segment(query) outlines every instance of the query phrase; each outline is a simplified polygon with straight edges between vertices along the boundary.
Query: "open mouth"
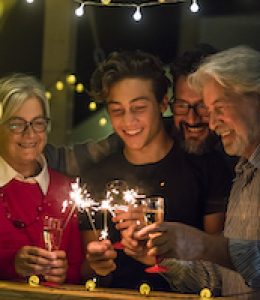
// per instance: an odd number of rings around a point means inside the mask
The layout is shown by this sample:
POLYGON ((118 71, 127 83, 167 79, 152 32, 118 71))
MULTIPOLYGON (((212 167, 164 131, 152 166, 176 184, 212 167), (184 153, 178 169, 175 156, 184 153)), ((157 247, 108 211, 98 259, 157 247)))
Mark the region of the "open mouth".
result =
POLYGON ((36 143, 20 143, 18 144, 21 148, 28 149, 35 148, 36 147, 36 143))
POLYGON ((183 122, 180 124, 182 131, 185 131, 187 133, 192 135, 192 134, 196 135, 201 134, 205 132, 205 130, 208 130, 208 124, 203 123, 199 123, 194 125, 191 125, 185 122, 183 122))
POLYGON ((142 132, 142 129, 134 129, 132 130, 124 130, 124 133, 129 136, 135 136, 142 132))

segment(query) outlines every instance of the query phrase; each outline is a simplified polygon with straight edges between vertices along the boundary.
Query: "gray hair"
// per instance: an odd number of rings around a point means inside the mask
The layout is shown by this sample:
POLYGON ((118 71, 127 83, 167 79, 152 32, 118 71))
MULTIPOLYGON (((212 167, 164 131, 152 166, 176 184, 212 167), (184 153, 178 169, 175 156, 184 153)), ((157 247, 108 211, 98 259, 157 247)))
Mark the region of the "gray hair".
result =
POLYGON ((211 55, 205 59, 198 69, 188 77, 188 82, 190 86, 198 92, 201 92, 203 85, 208 78, 212 78, 218 82, 223 87, 231 90, 239 94, 246 94, 244 95, 255 94, 260 95, 260 52, 253 49, 247 46, 241 45, 218 53, 211 55))
POLYGON ((38 98, 42 105, 45 117, 48 118, 50 117, 50 109, 48 101, 45 95, 45 90, 41 83, 33 77, 23 74, 17 73, 0 79, 0 103, 1 107, 0 124, 6 121, 15 114, 15 113, 23 104, 28 98, 33 97, 38 98))

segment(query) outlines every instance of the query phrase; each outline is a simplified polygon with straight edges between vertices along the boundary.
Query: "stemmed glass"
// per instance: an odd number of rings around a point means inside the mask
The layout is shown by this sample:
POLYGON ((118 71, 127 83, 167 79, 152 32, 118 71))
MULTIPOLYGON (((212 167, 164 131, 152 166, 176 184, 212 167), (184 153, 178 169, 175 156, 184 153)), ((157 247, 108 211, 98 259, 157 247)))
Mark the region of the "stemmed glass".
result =
MULTIPOLYGON (((44 219, 43 230, 43 236, 45 247, 46 250, 51 251, 58 250, 60 247, 63 231, 62 223, 62 219, 47 216, 46 215, 44 219)), ((57 284, 50 282, 49 282, 45 282, 42 284, 49 286, 53 286, 57 284)))
MULTIPOLYGON (((149 225, 153 223, 158 222, 158 223, 163 222, 164 218, 164 198, 163 198, 159 196, 154 196, 152 197, 147 197, 146 199, 142 200, 143 209, 144 213, 144 218, 146 225, 149 225)), ((161 261, 159 257, 157 255, 156 257, 156 263, 154 266, 148 267, 144 270, 148 273, 164 273, 168 270, 167 269, 166 267, 160 265, 159 262, 161 261)))

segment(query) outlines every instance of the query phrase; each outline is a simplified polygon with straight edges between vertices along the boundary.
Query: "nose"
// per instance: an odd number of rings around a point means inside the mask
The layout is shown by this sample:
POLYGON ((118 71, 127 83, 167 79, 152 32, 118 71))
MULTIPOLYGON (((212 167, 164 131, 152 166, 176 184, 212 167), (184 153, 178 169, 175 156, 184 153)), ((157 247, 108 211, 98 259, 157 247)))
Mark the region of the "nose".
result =
POLYGON ((126 111, 124 115, 124 122, 127 126, 128 125, 130 124, 134 121, 135 117, 134 111, 133 113, 130 109, 129 111, 126 111))
POLYGON ((25 134, 29 136, 33 136, 35 134, 35 130, 34 132, 32 125, 29 123, 27 123, 27 125, 23 133, 25 136, 25 134))
POLYGON ((199 120, 201 119, 194 110, 193 108, 190 108, 187 115, 187 123, 191 124, 192 125, 196 124, 201 121, 199 120))
POLYGON ((214 131, 217 125, 217 123, 218 121, 214 112, 211 112, 209 115, 209 128, 214 131))

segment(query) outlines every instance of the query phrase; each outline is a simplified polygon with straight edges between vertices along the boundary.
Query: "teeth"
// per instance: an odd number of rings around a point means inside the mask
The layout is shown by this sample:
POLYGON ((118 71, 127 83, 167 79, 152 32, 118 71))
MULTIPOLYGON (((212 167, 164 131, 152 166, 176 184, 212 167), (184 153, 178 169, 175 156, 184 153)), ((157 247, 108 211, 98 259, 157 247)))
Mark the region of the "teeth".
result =
POLYGON ((190 127, 187 127, 187 130, 191 132, 201 132, 205 129, 204 128, 198 127, 194 128, 190 127))
POLYGON ((35 147, 36 144, 35 143, 31 143, 27 144, 28 143, 24 144, 24 143, 19 145, 24 148, 31 148, 35 147))
POLYGON ((136 129, 138 130, 126 130, 125 133, 129 135, 135 135, 141 132, 141 129, 136 129))

